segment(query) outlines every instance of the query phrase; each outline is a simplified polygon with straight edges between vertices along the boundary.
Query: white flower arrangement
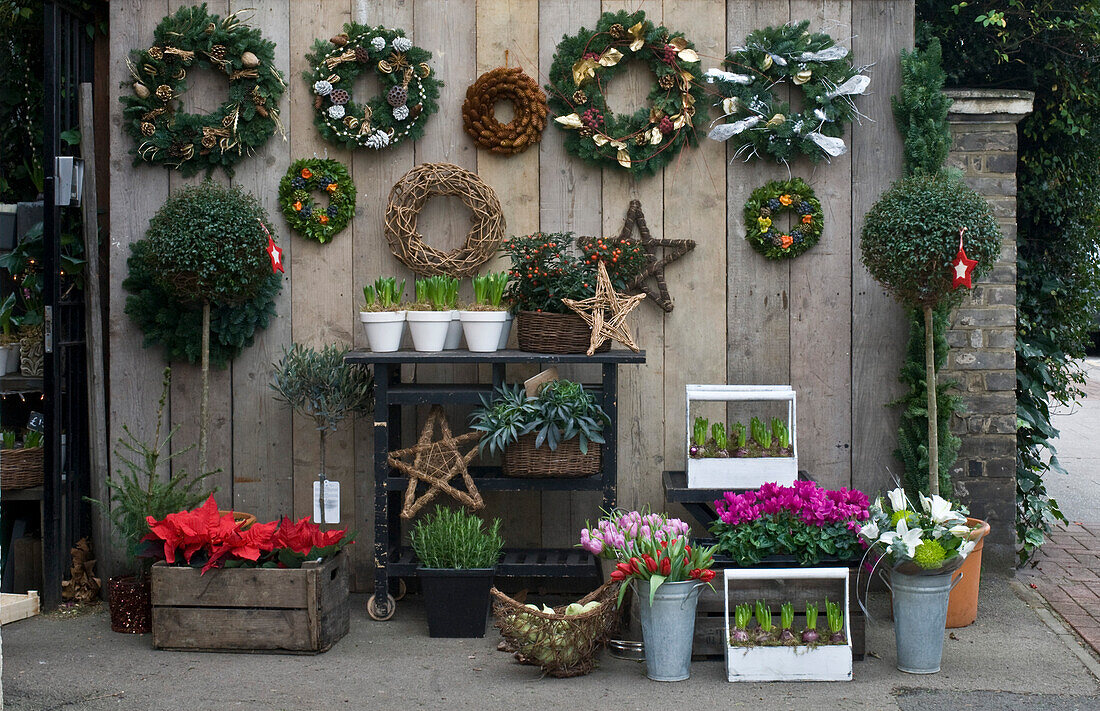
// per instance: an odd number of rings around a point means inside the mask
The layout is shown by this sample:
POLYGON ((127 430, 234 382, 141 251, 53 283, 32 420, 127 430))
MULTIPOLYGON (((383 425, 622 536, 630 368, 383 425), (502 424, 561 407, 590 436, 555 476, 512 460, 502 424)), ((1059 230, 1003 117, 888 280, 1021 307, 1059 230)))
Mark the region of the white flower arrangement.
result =
POLYGON ((965 508, 935 495, 929 498, 920 493, 918 497, 920 508, 914 506, 901 487, 888 492, 885 502, 880 496, 869 508, 870 518, 858 533, 870 548, 878 548, 893 568, 906 563, 914 564, 924 571, 929 572, 954 568, 975 548, 976 542, 970 539, 972 529, 967 523, 965 508))

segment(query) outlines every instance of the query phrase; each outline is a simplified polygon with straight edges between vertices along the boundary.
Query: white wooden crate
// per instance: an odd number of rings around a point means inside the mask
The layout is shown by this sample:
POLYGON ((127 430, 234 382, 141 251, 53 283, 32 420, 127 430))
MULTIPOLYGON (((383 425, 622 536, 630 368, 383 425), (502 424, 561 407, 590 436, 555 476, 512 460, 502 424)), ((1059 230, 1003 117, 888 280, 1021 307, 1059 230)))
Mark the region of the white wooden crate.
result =
POLYGON ((27 618, 38 614, 40 609, 38 593, 32 590, 25 594, 9 593, 0 593, 0 624, 6 624, 27 618))
POLYGON ((786 485, 794 484, 798 477, 798 458, 796 424, 796 392, 788 385, 710 385, 688 384, 686 388, 686 442, 685 449, 687 486, 691 488, 712 489, 753 489, 770 482, 786 485), (787 402, 787 424, 791 437, 792 457, 763 457, 693 458, 688 455, 693 427, 692 402, 787 402))
POLYGON ((724 574, 725 621, 725 655, 727 674, 729 682, 742 681, 848 681, 852 679, 853 661, 851 639, 849 600, 849 569, 845 567, 823 568, 725 569, 724 574), (730 581, 761 580, 784 580, 785 581, 835 579, 843 582, 845 645, 820 645, 812 647, 804 645, 773 647, 743 647, 730 645, 730 581))

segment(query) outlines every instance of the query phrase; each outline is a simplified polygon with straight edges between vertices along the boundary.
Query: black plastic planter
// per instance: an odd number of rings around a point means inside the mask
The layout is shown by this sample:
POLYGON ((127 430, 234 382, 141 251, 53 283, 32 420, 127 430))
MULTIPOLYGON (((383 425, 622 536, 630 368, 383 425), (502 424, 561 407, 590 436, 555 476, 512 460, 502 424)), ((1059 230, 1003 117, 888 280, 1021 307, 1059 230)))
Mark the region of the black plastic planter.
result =
POLYGON ((479 638, 484 636, 488 617, 490 594, 495 569, 440 569, 418 568, 426 607, 429 635, 433 638, 479 638))

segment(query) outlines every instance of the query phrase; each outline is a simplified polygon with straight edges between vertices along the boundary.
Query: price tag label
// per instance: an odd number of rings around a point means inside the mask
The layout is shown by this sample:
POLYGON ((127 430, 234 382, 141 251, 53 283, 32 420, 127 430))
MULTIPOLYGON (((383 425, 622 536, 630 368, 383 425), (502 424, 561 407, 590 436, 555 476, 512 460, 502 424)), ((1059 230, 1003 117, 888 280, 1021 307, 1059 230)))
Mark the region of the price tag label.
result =
POLYGON ((37 432, 44 432, 44 415, 41 413, 32 411, 30 414, 27 425, 27 429, 37 432))
POLYGON ((338 481, 325 480, 324 482, 318 481, 313 481, 313 519, 316 524, 336 524, 340 522, 340 485, 338 481), (322 494, 322 484, 325 486, 322 494))

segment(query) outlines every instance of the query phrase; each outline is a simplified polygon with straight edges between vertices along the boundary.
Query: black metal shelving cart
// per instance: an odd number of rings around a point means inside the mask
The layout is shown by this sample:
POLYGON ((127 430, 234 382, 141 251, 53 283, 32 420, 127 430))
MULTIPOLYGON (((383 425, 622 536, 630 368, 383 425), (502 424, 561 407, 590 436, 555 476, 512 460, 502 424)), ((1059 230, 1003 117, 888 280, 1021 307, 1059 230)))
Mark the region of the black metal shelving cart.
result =
MULTIPOLYGON (((351 351, 345 358, 345 362, 374 366, 376 389, 374 440, 375 503, 375 592, 368 601, 368 613, 376 620, 387 620, 394 614, 395 600, 389 592, 390 577, 415 575, 417 564, 411 550, 402 548, 400 537, 400 500, 408 481, 391 470, 388 461, 389 451, 401 448, 401 407, 421 405, 479 404, 481 395, 504 383, 507 364, 532 364, 543 366, 562 364, 600 364, 602 377, 600 386, 591 386, 611 421, 603 454, 600 473, 591 477, 526 479, 503 476, 499 467, 481 466, 469 468, 480 491, 601 491, 605 508, 613 507, 617 500, 617 369, 620 365, 645 363, 645 352, 614 350, 589 356, 582 354, 544 354, 513 350, 479 353, 457 350, 436 353, 351 351), (401 365, 447 365, 490 365, 491 383, 427 383, 401 381, 401 365)), ((506 577, 583 577, 598 575, 597 561, 589 554, 579 549, 507 549, 497 572, 506 577)))

